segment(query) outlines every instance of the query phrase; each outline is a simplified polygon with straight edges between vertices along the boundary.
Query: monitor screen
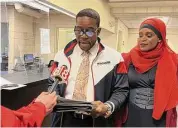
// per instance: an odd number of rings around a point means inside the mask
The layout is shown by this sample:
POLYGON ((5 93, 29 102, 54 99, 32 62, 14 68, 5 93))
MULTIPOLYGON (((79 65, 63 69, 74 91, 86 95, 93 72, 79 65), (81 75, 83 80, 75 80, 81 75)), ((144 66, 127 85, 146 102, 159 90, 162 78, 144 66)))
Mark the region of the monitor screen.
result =
POLYGON ((24 62, 27 63, 33 63, 34 59, 33 54, 24 54, 24 62))

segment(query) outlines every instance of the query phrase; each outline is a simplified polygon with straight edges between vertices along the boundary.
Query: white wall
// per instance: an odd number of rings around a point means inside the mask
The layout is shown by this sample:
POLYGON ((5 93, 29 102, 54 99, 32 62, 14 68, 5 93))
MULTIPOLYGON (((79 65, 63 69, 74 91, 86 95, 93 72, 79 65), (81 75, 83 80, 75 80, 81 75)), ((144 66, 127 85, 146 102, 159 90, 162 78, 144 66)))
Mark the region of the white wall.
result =
MULTIPOLYGON (((42 28, 49 28, 50 30, 50 49, 51 53, 49 54, 45 54, 41 55, 44 59, 46 64, 47 63, 49 62, 49 60, 53 59, 56 53, 59 49, 59 43, 58 39, 64 38, 63 36, 62 38, 58 30, 60 28, 70 28, 74 26, 75 24, 75 19, 65 15, 61 14, 50 14, 49 17, 47 15, 44 17, 36 20, 35 23, 36 23, 35 30, 35 53, 39 55, 40 55, 40 33, 39 29, 42 28)), ((68 42, 62 42, 65 44, 68 42)), ((62 43, 61 41, 60 43, 62 43)))
POLYGON ((18 13, 14 8, 14 6, 7 6, 7 8, 5 8, 1 11, 4 11, 5 17, 9 18, 7 20, 9 24, 9 40, 8 57, 9 55, 8 64, 8 69, 10 70, 14 68, 15 58, 16 57, 21 57, 26 53, 34 53, 34 39, 33 22, 33 17, 32 17, 18 13))
POLYGON ((178 29, 168 29, 167 34, 168 43, 171 48, 177 53, 178 53, 178 29))
POLYGON ((114 33, 115 31, 115 26, 113 26, 113 25, 115 21, 114 17, 110 14, 110 8, 106 0, 48 0, 52 3, 62 8, 75 14, 76 14, 81 10, 85 8, 90 8, 94 9, 100 14, 101 20, 101 24, 100 26, 105 29, 109 31, 114 33))
POLYGON ((128 29, 128 41, 125 45, 125 51, 123 52, 127 52, 131 50, 137 43, 138 33, 138 29, 128 29))
POLYGON ((99 36, 101 39, 101 43, 102 43, 114 49, 116 49, 117 38, 117 34, 112 33, 104 29, 102 29, 100 35, 99 36))
POLYGON ((10 13, 9 10, 10 12, 10 7, 8 10, 7 6, 3 5, 2 4, 0 8, 1 16, 1 22, 4 23, 8 23, 9 19, 8 17, 8 13, 10 13))
POLYGON ((126 48, 126 45, 128 41, 128 29, 118 18, 117 21, 117 25, 116 23, 117 28, 116 26, 117 40, 116 48, 117 46, 116 50, 117 48, 117 51, 122 52, 124 52, 126 48))
MULTIPOLYGON (((169 29, 171 28, 167 29, 167 37, 169 46, 177 53, 178 53, 178 29, 169 29)), ((126 45, 125 52, 127 52, 131 50, 131 48, 133 48, 137 43, 138 33, 138 29, 129 29, 128 43, 126 45)))

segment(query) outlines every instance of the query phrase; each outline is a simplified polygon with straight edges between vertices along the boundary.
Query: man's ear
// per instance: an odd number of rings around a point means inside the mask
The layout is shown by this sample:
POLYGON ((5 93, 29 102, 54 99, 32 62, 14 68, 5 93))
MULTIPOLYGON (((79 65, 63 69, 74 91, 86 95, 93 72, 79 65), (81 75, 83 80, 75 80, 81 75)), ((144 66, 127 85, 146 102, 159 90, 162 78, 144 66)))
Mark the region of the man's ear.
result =
POLYGON ((99 28, 98 27, 97 32, 98 37, 101 31, 101 28, 99 28))
POLYGON ((160 38, 159 40, 158 38, 158 42, 161 42, 160 38))

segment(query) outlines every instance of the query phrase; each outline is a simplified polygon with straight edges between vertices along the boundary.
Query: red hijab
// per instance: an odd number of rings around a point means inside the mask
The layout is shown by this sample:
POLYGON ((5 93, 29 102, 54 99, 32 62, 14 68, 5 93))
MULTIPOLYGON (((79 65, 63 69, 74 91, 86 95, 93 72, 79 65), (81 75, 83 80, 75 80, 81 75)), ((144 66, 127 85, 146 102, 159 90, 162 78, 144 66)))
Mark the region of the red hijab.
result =
POLYGON ((147 24, 152 26, 157 30, 159 31, 162 37, 161 41, 154 50, 147 52, 142 52, 139 47, 138 45, 131 50, 130 53, 124 54, 123 55, 124 58, 127 66, 132 62, 135 68, 138 72, 143 73, 149 70, 154 66, 157 64, 157 67, 155 79, 154 98, 154 107, 152 117, 155 119, 159 120, 161 117, 164 111, 171 110, 169 109, 175 108, 178 103, 178 79, 177 75, 178 71, 178 63, 176 55, 170 48, 167 44, 166 41, 166 27, 163 21, 160 20, 155 18, 151 18, 146 20, 142 23, 140 27, 143 25, 147 24))

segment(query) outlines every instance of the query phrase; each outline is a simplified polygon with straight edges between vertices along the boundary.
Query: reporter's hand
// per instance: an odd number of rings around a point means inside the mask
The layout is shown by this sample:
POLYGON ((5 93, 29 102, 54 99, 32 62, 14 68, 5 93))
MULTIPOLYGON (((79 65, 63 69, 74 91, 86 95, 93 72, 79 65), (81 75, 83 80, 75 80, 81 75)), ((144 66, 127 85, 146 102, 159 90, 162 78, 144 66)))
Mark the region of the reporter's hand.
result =
POLYGON ((46 109, 46 115, 50 113, 50 111, 51 113, 53 109, 57 102, 57 99, 56 92, 51 93, 47 92, 43 92, 36 98, 35 102, 40 102, 44 104, 46 109))
POLYGON ((100 101, 93 101, 92 104, 93 104, 93 108, 91 112, 91 115, 96 118, 99 116, 105 116, 107 112, 108 109, 106 105, 100 101))

